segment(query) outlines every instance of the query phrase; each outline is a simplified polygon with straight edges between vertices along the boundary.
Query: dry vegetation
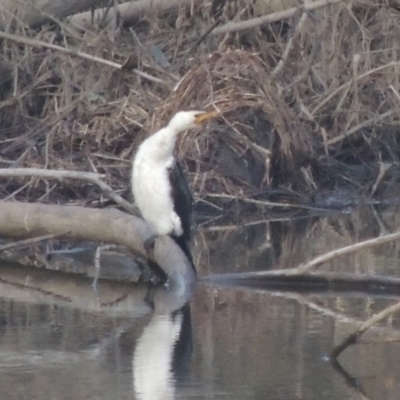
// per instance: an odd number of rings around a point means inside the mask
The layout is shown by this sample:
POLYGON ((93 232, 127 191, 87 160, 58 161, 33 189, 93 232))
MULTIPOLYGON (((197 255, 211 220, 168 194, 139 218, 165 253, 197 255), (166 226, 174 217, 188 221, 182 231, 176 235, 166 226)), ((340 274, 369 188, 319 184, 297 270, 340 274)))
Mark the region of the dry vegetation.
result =
MULTIPOLYGON (((107 183, 118 193, 129 200, 130 160, 138 144, 153 130, 165 123, 178 110, 188 108, 219 109, 223 115, 201 133, 185 135, 179 143, 178 153, 184 163, 197 200, 197 211, 232 210, 239 198, 252 207, 266 201, 299 202, 310 206, 327 204, 321 193, 346 193, 357 199, 360 194, 381 196, 386 183, 393 184, 398 178, 399 139, 397 134, 400 96, 399 80, 400 14, 387 0, 376 5, 351 7, 346 1, 304 13, 299 9, 291 18, 247 30, 202 36, 212 24, 251 19, 255 12, 247 1, 225 2, 213 0, 202 8, 180 9, 178 14, 158 17, 151 13, 134 26, 112 26, 81 32, 62 22, 32 30, 21 25, 13 27, 13 34, 38 41, 37 47, 4 39, 0 44, 0 162, 2 167, 29 167, 86 171, 105 174, 107 183), (75 49, 83 53, 121 64, 130 61, 122 69, 41 46, 39 41, 75 49), (131 67, 150 75, 152 80, 131 71, 131 67), (389 163, 389 167, 379 174, 382 163, 389 163)), ((96 188, 86 183, 60 182, 38 178, 19 180, 1 178, 0 195, 3 199, 102 206, 112 203, 96 188)))

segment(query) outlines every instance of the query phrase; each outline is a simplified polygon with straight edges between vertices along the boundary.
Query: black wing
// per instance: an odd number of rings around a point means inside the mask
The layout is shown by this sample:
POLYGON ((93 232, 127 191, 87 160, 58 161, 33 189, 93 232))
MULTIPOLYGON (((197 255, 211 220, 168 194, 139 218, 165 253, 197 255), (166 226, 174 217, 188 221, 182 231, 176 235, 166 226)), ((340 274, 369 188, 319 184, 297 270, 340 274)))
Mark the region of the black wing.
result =
POLYGON ((180 217, 183 232, 183 238, 188 245, 190 242, 193 208, 193 198, 182 169, 178 161, 175 160, 175 162, 169 170, 169 177, 171 185, 171 194, 173 201, 175 213, 180 217))

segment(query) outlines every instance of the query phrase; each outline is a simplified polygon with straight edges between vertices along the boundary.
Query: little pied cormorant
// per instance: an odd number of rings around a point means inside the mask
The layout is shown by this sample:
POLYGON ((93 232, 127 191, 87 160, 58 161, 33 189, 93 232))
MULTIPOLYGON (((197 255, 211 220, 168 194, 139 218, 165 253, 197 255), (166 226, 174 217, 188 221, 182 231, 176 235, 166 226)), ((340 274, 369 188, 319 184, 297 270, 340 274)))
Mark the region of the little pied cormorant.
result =
POLYGON ((143 217, 153 230, 156 235, 170 235, 180 247, 194 267, 190 249, 190 231, 192 220, 192 195, 178 161, 174 158, 173 153, 177 135, 181 132, 202 126, 205 122, 219 115, 216 111, 207 112, 201 111, 180 111, 172 118, 168 125, 152 135, 140 145, 133 161, 132 180, 132 191, 137 206, 143 217))

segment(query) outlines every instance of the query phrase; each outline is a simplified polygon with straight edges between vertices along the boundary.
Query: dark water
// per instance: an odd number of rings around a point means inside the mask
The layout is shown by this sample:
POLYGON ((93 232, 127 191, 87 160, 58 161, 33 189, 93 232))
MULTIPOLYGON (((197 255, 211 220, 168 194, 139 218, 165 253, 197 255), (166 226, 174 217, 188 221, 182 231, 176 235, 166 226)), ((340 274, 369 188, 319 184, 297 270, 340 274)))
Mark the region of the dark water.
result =
MULTIPOLYGON (((149 294, 145 287, 101 285, 99 295, 92 290, 90 280, 66 276, 60 273, 36 275, 29 269, 3 265, 0 269, 0 399, 75 399, 234 399, 306 400, 369 399, 399 399, 400 387, 400 324, 393 318, 365 336, 369 343, 358 344, 346 350, 339 358, 340 365, 333 364, 328 358, 330 352, 343 336, 357 328, 357 323, 398 300, 394 297, 375 296, 367 293, 304 293, 258 290, 201 283, 197 285, 190 304, 185 306, 187 293, 171 294, 164 290, 149 294), (387 333, 397 340, 387 343, 387 333)), ((269 223, 231 230, 226 229, 204 232, 197 237, 197 260, 201 274, 260 269, 288 266, 324 251, 377 234, 373 221, 361 229, 356 226, 363 219, 358 215, 342 215, 329 219, 273 226, 269 223)), ((335 270, 387 274, 394 269, 398 259, 397 244, 391 245, 335 261, 326 267, 335 270)), ((395 217, 391 214, 380 220, 395 223, 395 217)))

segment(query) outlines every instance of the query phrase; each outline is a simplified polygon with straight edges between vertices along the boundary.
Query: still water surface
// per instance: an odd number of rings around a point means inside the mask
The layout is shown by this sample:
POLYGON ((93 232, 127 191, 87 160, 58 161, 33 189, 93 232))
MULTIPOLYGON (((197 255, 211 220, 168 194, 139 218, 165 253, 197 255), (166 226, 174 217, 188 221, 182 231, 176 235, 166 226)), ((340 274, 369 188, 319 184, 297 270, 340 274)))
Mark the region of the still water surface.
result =
MULTIPOLYGON (((189 305, 184 306, 186 299, 160 291, 149 300, 146 288, 129 285, 114 290, 121 295, 110 301, 114 289, 101 285, 99 297, 93 291, 90 280, 62 277, 57 272, 45 281, 49 285, 37 292, 28 290, 11 275, 18 272, 18 279, 28 285, 36 279, 29 269, 19 269, 3 265, 0 270, 0 400, 45 399, 59 400, 162 399, 257 399, 281 400, 302 399, 311 400, 368 399, 387 400, 400 398, 400 341, 385 343, 380 335, 371 332, 370 343, 353 346, 341 354, 339 366, 329 361, 329 353, 342 336, 357 328, 356 322, 364 320, 396 299, 372 296, 364 293, 328 293, 310 294, 221 286, 210 283, 198 283, 189 305), (52 291, 66 294, 62 291, 73 293, 71 301, 65 295, 53 296, 52 291)), ((359 216, 344 216, 312 224, 307 235, 298 233, 297 228, 263 226, 220 234, 214 231, 199 239, 197 257, 203 275, 227 270, 229 264, 232 269, 245 270, 244 261, 254 269, 262 269, 261 260, 271 260, 274 264, 294 262, 281 246, 279 250, 271 237, 278 228, 281 243, 290 243, 291 248, 300 249, 295 256, 299 262, 308 255, 325 251, 324 243, 334 249, 339 242, 358 241, 367 232, 357 228, 343 229, 351 221, 359 220, 359 216), (217 249, 228 252, 224 245, 235 253, 234 260, 225 256, 226 264, 217 249), (320 235, 330 226, 331 237, 320 235), (300 244, 293 239, 299 235, 300 244)), ((393 269, 398 256, 397 246, 347 258, 329 266, 340 270, 350 264, 354 272, 368 270, 378 263, 384 273, 393 269)), ((388 322, 394 332, 400 332, 394 319, 388 322)))

